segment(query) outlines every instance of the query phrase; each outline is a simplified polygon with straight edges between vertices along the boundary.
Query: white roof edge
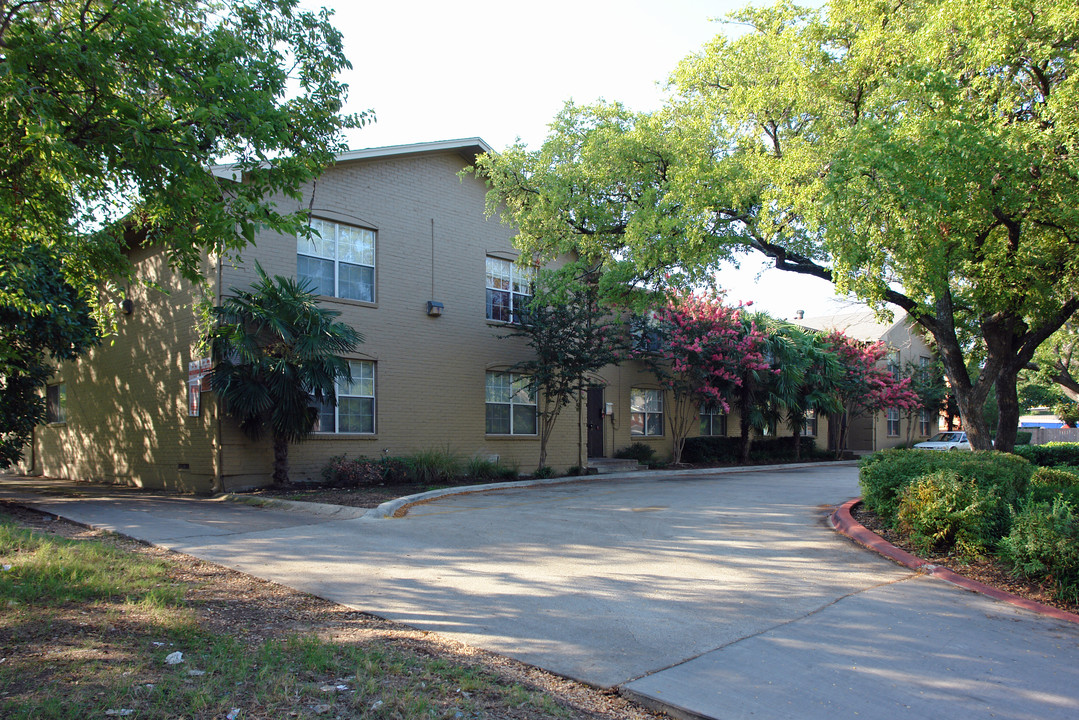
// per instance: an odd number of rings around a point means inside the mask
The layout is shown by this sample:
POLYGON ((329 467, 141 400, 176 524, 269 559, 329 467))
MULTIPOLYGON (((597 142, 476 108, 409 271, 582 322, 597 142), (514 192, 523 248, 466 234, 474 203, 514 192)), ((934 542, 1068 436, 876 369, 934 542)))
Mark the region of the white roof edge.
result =
MULTIPOLYGON (((335 156, 335 162, 339 163, 356 160, 381 158, 415 154, 476 149, 483 153, 494 153, 493 148, 481 138, 476 137, 369 148, 339 153, 335 156)), ((211 166, 211 172, 218 177, 231 180, 237 180, 237 172, 233 164, 223 164, 211 166)))

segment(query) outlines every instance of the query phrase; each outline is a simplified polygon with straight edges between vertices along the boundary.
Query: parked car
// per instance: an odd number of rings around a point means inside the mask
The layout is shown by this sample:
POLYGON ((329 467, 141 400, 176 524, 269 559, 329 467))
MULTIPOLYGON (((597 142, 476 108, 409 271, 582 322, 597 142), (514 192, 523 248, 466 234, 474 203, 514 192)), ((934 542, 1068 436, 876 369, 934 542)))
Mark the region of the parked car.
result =
POLYGON ((938 450, 971 450, 966 433, 957 431, 951 431, 949 432, 942 432, 932 437, 927 441, 921 442, 914 445, 915 448, 938 450))

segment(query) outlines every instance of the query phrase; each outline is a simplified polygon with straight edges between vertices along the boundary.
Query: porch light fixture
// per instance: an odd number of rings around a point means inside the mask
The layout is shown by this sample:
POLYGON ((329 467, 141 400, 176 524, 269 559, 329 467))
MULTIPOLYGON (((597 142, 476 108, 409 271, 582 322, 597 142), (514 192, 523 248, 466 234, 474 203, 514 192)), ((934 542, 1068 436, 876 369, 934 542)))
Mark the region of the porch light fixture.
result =
POLYGON ((433 301, 427 301, 427 314, 432 317, 438 317, 442 315, 444 307, 443 302, 433 301))

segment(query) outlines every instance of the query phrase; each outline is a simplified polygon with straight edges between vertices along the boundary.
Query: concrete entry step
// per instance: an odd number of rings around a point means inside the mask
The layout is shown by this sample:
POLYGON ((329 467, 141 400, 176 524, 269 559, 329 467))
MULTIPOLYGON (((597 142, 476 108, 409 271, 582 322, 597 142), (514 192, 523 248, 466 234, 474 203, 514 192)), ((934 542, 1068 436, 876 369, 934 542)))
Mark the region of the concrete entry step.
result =
POLYGON ((598 474, 606 474, 642 470, 646 467, 641 465, 636 460, 630 459, 599 458, 588 458, 588 464, 589 468, 594 468, 598 474))

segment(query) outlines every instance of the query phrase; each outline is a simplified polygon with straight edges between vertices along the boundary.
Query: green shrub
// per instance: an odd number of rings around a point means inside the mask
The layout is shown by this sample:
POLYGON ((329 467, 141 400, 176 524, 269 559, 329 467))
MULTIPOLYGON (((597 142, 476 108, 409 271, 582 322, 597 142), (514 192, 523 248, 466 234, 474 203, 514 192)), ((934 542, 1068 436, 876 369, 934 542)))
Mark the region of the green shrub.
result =
POLYGON ((1079 484, 1079 476, 1074 472, 1064 468, 1037 467, 1031 478, 1030 485, 1037 487, 1052 487, 1061 488, 1068 487, 1079 484))
POLYGON ((533 477, 537 479, 545 479, 554 477, 556 473, 553 468, 545 465, 540 467, 534 472, 533 477))
POLYGON ((449 481, 461 475, 463 466, 462 460, 458 455, 447 448, 421 451, 404 457, 403 460, 407 468, 409 480, 414 482, 426 484, 449 481))
POLYGON ((641 463, 648 463, 655 456, 655 449, 641 442, 635 442, 629 446, 621 449, 614 453, 614 457, 620 459, 634 459, 641 463))
POLYGON ((980 486, 974 478, 963 476, 951 470, 938 470, 913 480, 901 490, 898 497, 897 517, 898 527, 919 551, 956 551, 960 556, 973 557, 981 555, 994 546, 1001 536, 995 532, 993 519, 1001 513, 1001 502, 994 492, 980 486))
POLYGON ((1018 446, 1014 448, 1014 453, 1027 459, 1036 465, 1048 467, 1062 466, 1079 466, 1079 443, 1054 442, 1041 445, 1030 445, 1018 446))
POLYGON ((1037 579, 1047 579, 1052 583, 1059 597, 1070 600, 1079 600, 1079 520, 1073 504, 1059 496, 1052 502, 1027 502, 1014 520, 1008 537, 1001 541, 1000 554, 1019 573, 1037 579))
POLYGON ((488 481, 500 477, 501 466, 498 461, 487 457, 477 456, 471 456, 465 464, 465 474, 470 478, 483 481, 488 481))
POLYGON ((373 461, 377 466, 382 478, 382 482, 389 484, 400 484, 409 481, 409 469, 408 465, 402 457, 385 456, 373 461))
POLYGON ((382 481, 382 474, 378 465, 361 456, 355 459, 349 459, 344 455, 331 457, 322 469, 321 473, 325 486, 347 488, 365 485, 376 484, 382 481))
POLYGON ((903 489, 917 478, 944 470, 972 479, 985 491, 992 491, 1002 504, 994 510, 1000 514, 991 519, 991 524, 1005 534, 1008 526, 1007 505, 1013 505, 1025 494, 1034 468, 1027 460, 1014 455, 990 451, 980 452, 914 450, 885 450, 865 458, 860 465, 860 482, 864 504, 890 526, 895 526, 898 508, 898 498, 903 489))
POLYGON ((1015 446, 1024 446, 1029 445, 1032 438, 1032 432, 1028 431, 1017 431, 1015 442, 1015 446))

